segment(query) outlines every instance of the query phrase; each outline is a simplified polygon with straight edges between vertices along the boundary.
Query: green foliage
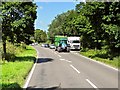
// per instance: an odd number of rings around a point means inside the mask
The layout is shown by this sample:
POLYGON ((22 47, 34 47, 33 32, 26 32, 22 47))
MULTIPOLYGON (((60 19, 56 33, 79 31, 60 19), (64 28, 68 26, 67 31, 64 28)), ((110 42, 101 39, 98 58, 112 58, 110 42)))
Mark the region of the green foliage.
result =
POLYGON ((97 61, 99 61, 107 64, 117 68, 120 68, 120 56, 114 57, 113 60, 110 60, 110 59, 107 53, 107 50, 104 49, 100 50, 96 50, 90 49, 92 50, 83 51, 81 50, 80 54, 84 55, 97 61))
POLYGON ((39 29, 35 30, 35 32, 34 37, 35 41, 40 43, 41 42, 46 42, 47 40, 47 35, 45 31, 39 29))
POLYGON ((77 36, 77 35, 81 37, 81 45, 84 50, 86 49, 84 48, 93 49, 97 49, 101 50, 103 46, 107 46, 107 53, 109 57, 109 58, 113 59, 113 57, 118 56, 119 56, 120 50, 120 2, 87 2, 85 3, 81 3, 77 4, 75 10, 70 10, 57 16, 52 22, 49 27, 48 31, 49 37, 55 38, 53 37, 56 35, 62 35, 73 36, 71 35, 77 36))
MULTIPOLYGON (((30 40, 29 40, 31 35, 34 35, 34 22, 37 17, 36 15, 36 11, 37 7, 34 3, 30 1, 31 2, 2 2, 2 5, 0 5, 1 15, 0 13, 0 18, 2 18, 2 36, 3 48, 3 52, 5 53, 3 53, 6 60, 8 59, 7 56, 9 57, 10 55, 6 53, 6 41, 8 41, 14 43, 18 43, 23 42, 27 44, 31 43, 30 42, 30 40)), ((11 54, 12 56, 14 55, 12 54, 11 54)))
POLYGON ((51 44, 50 40, 47 40, 46 42, 47 44, 51 44))
POLYGON ((25 82, 26 77, 28 74, 32 66, 36 56, 36 51, 30 46, 26 46, 26 49, 23 49, 22 52, 20 50, 17 54, 15 60, 15 62, 9 62, 8 64, 7 60, 5 63, 2 63, 2 77, 1 75, 2 79, 2 87, 3 89, 12 88, 10 89, 14 88, 18 88, 18 89, 23 87, 23 86, 25 82))
MULTIPOLYGON (((25 49, 26 45, 22 43, 22 44, 18 46, 17 44, 16 46, 8 42, 7 41, 6 52, 6 60, 9 61, 15 61, 15 58, 18 53, 22 53, 25 49)), ((0 46, 1 48, 2 55, 3 61, 5 59, 3 51, 2 46, 0 46)))
POLYGON ((2 11, 2 17, 1 15, 2 19, 2 38, 3 40, 7 40, 7 39, 11 42, 13 43, 16 42, 20 43, 22 41, 26 43, 29 43, 29 40, 30 36, 34 34, 34 22, 36 18, 36 5, 31 2, 2 2, 2 7, 1 5, 2 11))

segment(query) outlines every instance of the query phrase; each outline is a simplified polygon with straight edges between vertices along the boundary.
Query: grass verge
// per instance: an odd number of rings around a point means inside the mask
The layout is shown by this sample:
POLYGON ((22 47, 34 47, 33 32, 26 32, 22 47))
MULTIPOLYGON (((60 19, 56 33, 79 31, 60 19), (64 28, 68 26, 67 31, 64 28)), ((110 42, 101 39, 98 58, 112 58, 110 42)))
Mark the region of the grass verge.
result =
POLYGON ((6 62, 2 63, 2 76, 1 74, 2 78, 2 86, 3 90, 5 88, 22 88, 25 81, 26 77, 28 74, 34 62, 36 56, 36 52, 34 48, 30 46, 26 46, 26 50, 25 48, 22 52, 19 52, 16 56, 15 60, 12 60, 15 62, 6 62))
POLYGON ((113 60, 111 60, 108 58, 106 57, 109 55, 107 55, 105 50, 88 50, 86 51, 81 51, 80 54, 88 57, 94 60, 102 62, 116 68, 120 68, 120 56, 114 57, 113 60))

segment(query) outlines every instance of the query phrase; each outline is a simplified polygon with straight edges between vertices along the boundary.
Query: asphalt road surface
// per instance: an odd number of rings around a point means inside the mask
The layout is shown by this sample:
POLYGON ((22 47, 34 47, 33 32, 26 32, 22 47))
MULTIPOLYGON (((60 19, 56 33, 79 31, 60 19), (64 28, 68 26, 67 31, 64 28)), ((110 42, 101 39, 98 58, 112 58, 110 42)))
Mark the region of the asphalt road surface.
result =
POLYGON ((96 89, 109 88, 108 90, 115 88, 118 88, 118 71, 101 64, 100 64, 88 59, 81 56, 76 52, 74 51, 69 53, 65 52, 61 52, 61 53, 58 52, 53 49, 45 48, 38 45, 39 46, 34 46, 38 52, 38 59, 33 73, 28 85, 28 88, 91 88, 96 89))

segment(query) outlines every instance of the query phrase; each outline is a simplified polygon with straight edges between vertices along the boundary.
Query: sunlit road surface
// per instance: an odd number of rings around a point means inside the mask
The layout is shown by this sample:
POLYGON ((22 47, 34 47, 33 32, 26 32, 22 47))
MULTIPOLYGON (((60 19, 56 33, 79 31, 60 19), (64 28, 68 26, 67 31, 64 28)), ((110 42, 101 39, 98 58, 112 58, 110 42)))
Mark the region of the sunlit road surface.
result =
POLYGON ((110 88, 107 90, 112 90, 112 88, 118 88, 118 71, 101 64, 98 63, 88 59, 81 56, 76 52, 74 51, 69 53, 65 52, 61 52, 61 53, 58 52, 53 49, 46 48, 39 46, 34 46, 34 48, 36 48, 38 52, 38 59, 36 63, 36 65, 31 78, 30 79, 28 86, 28 88, 92 88, 98 90, 101 88, 110 88))

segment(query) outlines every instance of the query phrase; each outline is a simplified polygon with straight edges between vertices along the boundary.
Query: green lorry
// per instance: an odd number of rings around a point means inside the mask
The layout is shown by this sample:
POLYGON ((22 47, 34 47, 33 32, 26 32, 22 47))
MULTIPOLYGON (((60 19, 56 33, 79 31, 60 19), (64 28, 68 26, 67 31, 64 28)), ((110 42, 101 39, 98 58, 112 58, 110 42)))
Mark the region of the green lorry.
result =
POLYGON ((70 51, 70 47, 67 42, 68 40, 67 41, 67 36, 55 36, 55 44, 54 42, 55 46, 55 51, 62 52, 60 51, 65 51, 69 52, 70 51))

